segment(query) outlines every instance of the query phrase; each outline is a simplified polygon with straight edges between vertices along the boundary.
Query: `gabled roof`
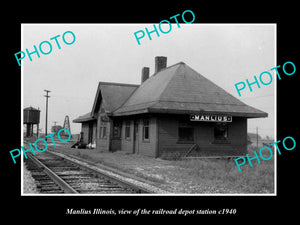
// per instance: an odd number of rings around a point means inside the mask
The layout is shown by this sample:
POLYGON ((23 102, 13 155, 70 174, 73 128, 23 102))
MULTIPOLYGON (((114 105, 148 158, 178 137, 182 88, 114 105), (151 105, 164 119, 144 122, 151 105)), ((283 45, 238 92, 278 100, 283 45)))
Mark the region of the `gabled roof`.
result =
POLYGON ((102 102, 104 109, 106 113, 110 113, 121 106, 137 88, 140 85, 129 84, 119 83, 99 82, 97 91, 91 113, 92 117, 93 116, 97 113, 102 102))
POLYGON ((228 114, 233 116, 250 117, 266 117, 267 113, 247 105, 236 98, 194 70, 184 63, 180 62, 164 69, 155 74, 141 84, 122 106, 113 112, 113 116, 131 115, 143 113, 174 113, 178 114, 195 113, 200 113, 228 114))
POLYGON ((91 121, 96 119, 90 115, 92 114, 90 112, 85 114, 81 116, 80 116, 72 121, 75 123, 79 123, 91 121))

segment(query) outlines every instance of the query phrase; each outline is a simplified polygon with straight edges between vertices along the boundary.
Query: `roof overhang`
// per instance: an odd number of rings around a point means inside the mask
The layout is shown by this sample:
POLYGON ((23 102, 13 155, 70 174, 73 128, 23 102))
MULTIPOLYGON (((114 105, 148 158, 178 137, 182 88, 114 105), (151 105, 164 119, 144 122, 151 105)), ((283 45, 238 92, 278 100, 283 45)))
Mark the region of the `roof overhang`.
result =
POLYGON ((72 121, 72 122, 77 123, 81 123, 88 122, 96 120, 96 118, 92 116, 91 117, 91 113, 86 113, 88 114, 85 114, 81 116, 80 116, 72 121))
POLYGON ((263 112, 259 113, 241 112, 231 112, 211 111, 204 111, 184 110, 172 109, 154 108, 145 108, 147 109, 142 109, 129 111, 123 112, 115 112, 109 115, 112 116, 127 116, 140 114, 151 113, 170 114, 197 114, 202 113, 200 114, 208 115, 212 114, 215 115, 225 115, 237 117, 254 118, 259 118, 268 117, 268 113, 263 112))

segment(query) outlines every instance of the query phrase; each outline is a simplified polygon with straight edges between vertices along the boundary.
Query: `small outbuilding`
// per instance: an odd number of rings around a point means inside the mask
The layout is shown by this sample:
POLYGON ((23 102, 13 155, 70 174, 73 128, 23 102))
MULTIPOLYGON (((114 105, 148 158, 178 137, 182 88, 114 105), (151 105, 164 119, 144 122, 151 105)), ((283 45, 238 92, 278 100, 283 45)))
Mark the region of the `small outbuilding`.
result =
POLYGON ((254 118, 267 117, 267 113, 245 104, 182 62, 167 67, 167 57, 160 56, 155 58, 155 72, 150 78, 149 67, 142 68, 141 84, 137 85, 118 83, 99 82, 91 112, 77 118, 73 122, 82 123, 83 141, 87 143, 96 142, 96 148, 101 151, 125 151, 129 153, 142 154, 155 157, 190 156, 238 156, 247 154, 247 118, 254 118))

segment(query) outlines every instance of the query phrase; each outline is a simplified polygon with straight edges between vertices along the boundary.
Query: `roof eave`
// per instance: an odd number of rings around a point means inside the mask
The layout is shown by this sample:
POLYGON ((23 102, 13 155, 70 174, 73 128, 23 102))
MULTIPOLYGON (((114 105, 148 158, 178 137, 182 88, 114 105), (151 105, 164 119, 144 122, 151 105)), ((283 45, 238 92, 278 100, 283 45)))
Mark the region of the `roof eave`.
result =
POLYGON ((185 110, 166 109, 160 108, 162 109, 154 108, 150 108, 147 110, 151 113, 157 113, 176 114, 194 114, 199 113, 208 114, 223 115, 227 115, 239 117, 254 118, 268 117, 268 113, 263 112, 259 113, 253 112, 229 112, 211 111, 203 111, 185 110))
POLYGON ((71 122, 76 123, 80 123, 89 122, 97 119, 93 118, 91 118, 81 119, 77 118, 79 119, 75 119, 71 122))
POLYGON ((109 114, 112 116, 127 116, 141 114, 149 113, 149 109, 147 108, 144 109, 134 110, 122 112, 115 112, 109 114))
POLYGON ((224 115, 228 115, 237 117, 254 118, 259 118, 268 117, 268 113, 263 112, 259 113, 249 112, 230 112, 202 111, 186 110, 182 110, 158 108, 147 108, 143 109, 129 111, 121 112, 115 112, 110 115, 115 116, 126 116, 140 114, 149 113, 153 113, 172 114, 193 114, 200 113, 207 114, 224 115))
POLYGON ((248 113, 249 115, 243 117, 252 118, 263 118, 268 117, 268 113, 267 113, 261 112, 263 113, 248 113))

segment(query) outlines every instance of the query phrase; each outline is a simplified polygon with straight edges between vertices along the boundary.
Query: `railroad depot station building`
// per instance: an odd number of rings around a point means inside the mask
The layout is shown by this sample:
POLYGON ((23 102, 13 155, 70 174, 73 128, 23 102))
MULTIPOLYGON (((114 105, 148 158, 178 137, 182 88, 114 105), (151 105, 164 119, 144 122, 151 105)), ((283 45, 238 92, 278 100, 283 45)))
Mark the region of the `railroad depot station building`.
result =
POLYGON ((149 77, 149 67, 142 68, 140 85, 116 83, 99 82, 91 112, 74 119, 73 122, 82 124, 82 139, 85 144, 96 143, 96 149, 100 151, 115 151, 120 150, 130 153, 141 154, 154 157, 168 157, 176 154, 182 156, 238 156, 247 154, 247 118, 254 118, 267 117, 267 113, 247 105, 240 101, 181 61, 167 68, 167 57, 160 56, 155 58, 155 73, 149 77))

